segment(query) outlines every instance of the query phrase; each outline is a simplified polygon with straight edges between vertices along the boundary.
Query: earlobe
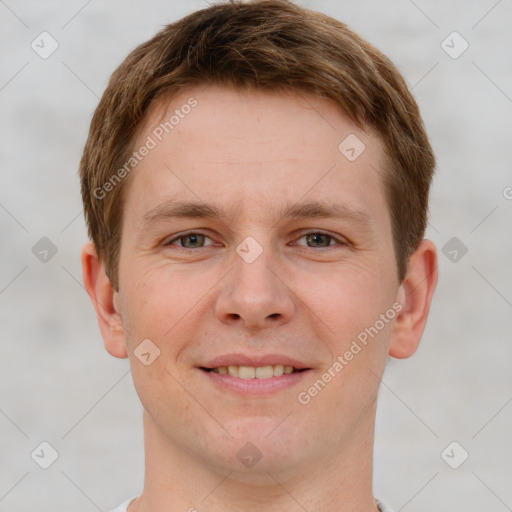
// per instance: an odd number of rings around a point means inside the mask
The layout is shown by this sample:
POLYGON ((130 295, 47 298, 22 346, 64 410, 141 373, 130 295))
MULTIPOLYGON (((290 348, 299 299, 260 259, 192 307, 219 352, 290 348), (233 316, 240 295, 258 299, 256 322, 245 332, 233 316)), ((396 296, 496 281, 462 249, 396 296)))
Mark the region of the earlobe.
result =
POLYGON ((113 288, 110 281, 105 272, 104 265, 99 258, 94 244, 90 242, 83 247, 81 254, 82 269, 84 285, 94 306, 106 350, 115 357, 122 358, 128 357, 126 345, 125 332, 122 319, 118 293, 113 288))
POLYGON ((429 240, 422 240, 415 252, 411 255, 406 276, 399 289, 397 300, 403 307, 396 319, 389 351, 390 356, 396 358, 406 358, 411 356, 417 349, 426 324, 434 291, 437 283, 438 273, 437 252, 434 243, 429 240))

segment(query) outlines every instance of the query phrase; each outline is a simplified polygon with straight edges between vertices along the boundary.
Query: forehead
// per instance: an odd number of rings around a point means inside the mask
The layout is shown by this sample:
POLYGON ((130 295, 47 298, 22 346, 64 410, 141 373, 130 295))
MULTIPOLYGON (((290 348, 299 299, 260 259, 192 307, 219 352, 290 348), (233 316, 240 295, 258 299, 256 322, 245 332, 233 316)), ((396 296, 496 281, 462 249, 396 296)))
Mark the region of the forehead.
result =
POLYGON ((140 162, 132 176, 127 198, 141 215, 160 202, 187 197, 212 204, 229 201, 237 204, 237 211, 242 214, 244 207, 266 209, 274 203, 279 210, 283 204, 297 201, 303 196, 316 201, 324 199, 331 203, 340 202, 360 210, 373 209, 376 216, 383 216, 379 209, 386 209, 383 191, 381 162, 383 154, 380 141, 377 136, 356 126, 335 102, 299 92, 240 91, 218 86, 198 86, 189 88, 167 100, 160 100, 152 106, 139 133, 135 147, 142 147, 150 138, 155 146, 140 162))
MULTIPOLYGON (((168 99, 159 99, 152 104, 144 120, 138 137, 139 141, 156 130, 157 142, 170 142, 178 136, 187 139, 190 144, 198 146, 215 138, 215 147, 209 147, 210 161, 217 159, 224 162, 227 156, 238 156, 244 162, 252 155, 248 143, 257 152, 261 149, 272 151, 267 158, 299 158, 303 156, 325 158, 338 156, 340 144, 345 137, 351 135, 371 144, 365 150, 367 158, 371 154, 379 161, 380 140, 372 131, 362 129, 353 123, 341 108, 330 99, 317 97, 297 90, 269 91, 257 90, 242 90, 215 85, 190 87, 168 99), (295 144, 290 144, 293 137, 295 144)), ((176 144, 175 151, 180 152, 176 144)))

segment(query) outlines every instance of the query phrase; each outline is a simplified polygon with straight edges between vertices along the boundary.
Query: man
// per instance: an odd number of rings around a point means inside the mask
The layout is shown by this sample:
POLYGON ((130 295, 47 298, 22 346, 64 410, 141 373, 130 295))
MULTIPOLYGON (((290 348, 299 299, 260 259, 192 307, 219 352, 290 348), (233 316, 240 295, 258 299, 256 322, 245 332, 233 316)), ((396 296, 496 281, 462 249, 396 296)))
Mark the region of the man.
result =
POLYGON ((435 162, 417 107, 400 74, 388 59, 337 20, 281 0, 214 5, 170 25, 131 53, 113 75, 95 113, 81 163, 82 192, 91 241, 82 249, 83 280, 94 305, 107 352, 118 358, 129 357, 135 386, 143 406, 146 460, 144 491, 115 510, 132 512, 211 511, 276 511, 371 512, 388 510, 372 494, 372 456, 377 393, 388 356, 405 359, 415 352, 424 328, 437 279, 436 248, 424 238, 429 190, 435 162))

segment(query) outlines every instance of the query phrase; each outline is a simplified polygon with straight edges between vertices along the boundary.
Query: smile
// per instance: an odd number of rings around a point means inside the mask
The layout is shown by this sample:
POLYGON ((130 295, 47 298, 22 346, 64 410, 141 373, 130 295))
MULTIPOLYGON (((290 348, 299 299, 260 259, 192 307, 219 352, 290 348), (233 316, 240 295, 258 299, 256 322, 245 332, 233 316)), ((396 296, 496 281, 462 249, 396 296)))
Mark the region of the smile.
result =
POLYGON ((205 370, 220 374, 228 375, 242 379, 268 379, 274 377, 291 374, 302 370, 296 370, 293 366, 275 365, 270 365, 254 367, 252 366, 235 366, 231 365, 229 366, 222 366, 210 369, 205 369, 205 370))
POLYGON ((232 365, 210 368, 200 367, 200 373, 208 379, 209 383, 218 388, 241 396, 250 397, 262 397, 272 396, 278 392, 294 386, 298 386, 311 372, 310 368, 296 369, 292 366, 277 365, 257 366, 230 366, 232 365))

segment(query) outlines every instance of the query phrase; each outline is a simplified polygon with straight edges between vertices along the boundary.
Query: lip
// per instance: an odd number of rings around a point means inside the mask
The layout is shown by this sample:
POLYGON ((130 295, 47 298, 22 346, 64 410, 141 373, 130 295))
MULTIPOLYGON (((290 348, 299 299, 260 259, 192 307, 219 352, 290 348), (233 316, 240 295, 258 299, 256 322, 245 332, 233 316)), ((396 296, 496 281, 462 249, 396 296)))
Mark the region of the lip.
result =
POLYGON ((262 379, 255 378, 251 379, 245 379, 232 376, 228 374, 219 374, 199 368, 199 371, 214 385, 218 386, 224 390, 230 391, 243 396, 262 396, 286 389, 299 383, 311 373, 312 369, 305 369, 301 371, 270 378, 262 379))
MULTIPOLYGON (((250 366, 257 367, 275 365, 292 366, 297 370, 307 370, 311 369, 308 365, 296 359, 284 355, 276 354, 269 354, 257 356, 255 355, 248 355, 235 353, 219 356, 199 366, 199 368, 203 368, 210 369, 225 366, 250 366)), ((276 379, 281 377, 272 377, 276 379)))

